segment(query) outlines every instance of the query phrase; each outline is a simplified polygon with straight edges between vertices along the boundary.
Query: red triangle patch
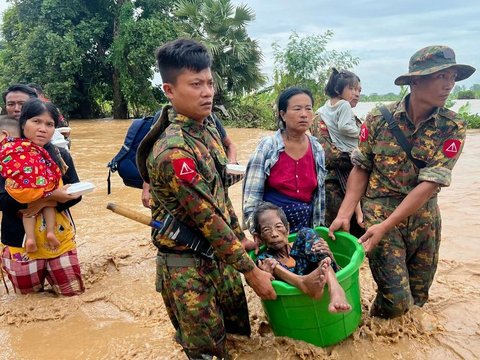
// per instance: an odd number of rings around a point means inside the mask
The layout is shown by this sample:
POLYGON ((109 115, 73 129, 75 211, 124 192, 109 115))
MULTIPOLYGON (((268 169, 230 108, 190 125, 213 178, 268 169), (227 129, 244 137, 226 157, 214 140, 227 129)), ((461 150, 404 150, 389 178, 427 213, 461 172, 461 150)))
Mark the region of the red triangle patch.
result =
POLYGON ((449 139, 444 142, 443 147, 443 154, 449 158, 453 158, 456 157, 459 153, 462 145, 461 141, 454 139, 449 139))
POLYGON ((193 159, 189 158, 183 158, 179 159, 176 159, 172 161, 173 169, 174 167, 175 175, 180 179, 189 182, 191 182, 197 174, 196 167, 194 162, 193 159))
POLYGON ((368 134, 368 129, 365 124, 362 124, 361 128, 360 129, 360 137, 359 135, 360 142, 364 142, 367 141, 369 133, 368 134))

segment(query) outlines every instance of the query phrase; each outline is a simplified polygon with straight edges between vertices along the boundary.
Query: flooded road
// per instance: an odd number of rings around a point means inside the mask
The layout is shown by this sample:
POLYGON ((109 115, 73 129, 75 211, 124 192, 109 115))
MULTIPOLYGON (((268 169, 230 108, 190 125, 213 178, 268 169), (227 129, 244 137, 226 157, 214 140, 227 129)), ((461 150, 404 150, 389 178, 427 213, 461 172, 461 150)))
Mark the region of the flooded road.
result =
MULTIPOLYGON (((149 215, 149 210, 141 207, 140 190, 125 187, 117 174, 112 174, 112 194, 107 195, 106 179, 108 174, 106 165, 121 146, 129 121, 102 120, 98 121, 72 121, 72 154, 81 180, 93 182, 97 186, 96 191, 84 196, 83 201, 72 209, 77 228, 78 251, 87 290, 83 295, 71 298, 57 298, 49 292, 24 296, 6 293, 4 288, 0 286, 0 338, 2 345, 1 359, 185 359, 181 349, 173 340, 174 332, 167 315, 160 295, 154 290, 155 250, 149 239, 149 228, 119 216, 106 209, 107 202, 114 202, 149 215)), ((438 272, 431 290, 431 301, 422 309, 415 309, 401 318, 389 321, 370 318, 365 310, 361 326, 352 336, 338 345, 323 349, 298 341, 274 337, 269 330, 260 302, 251 289, 247 290, 253 334, 251 338, 233 337, 228 340, 233 359, 307 359, 311 358, 340 359, 476 359, 480 353, 480 212, 480 131, 468 132, 466 147, 453 173, 453 186, 442 190, 439 201, 443 216, 443 234, 438 272)), ((228 129, 229 134, 238 147, 240 163, 245 164, 260 138, 270 132, 254 129, 228 129)), ((375 295, 374 284, 366 263, 360 273, 363 309, 368 309, 375 295)), ((236 211, 240 214, 241 198, 241 184, 237 184, 229 190, 236 211)))

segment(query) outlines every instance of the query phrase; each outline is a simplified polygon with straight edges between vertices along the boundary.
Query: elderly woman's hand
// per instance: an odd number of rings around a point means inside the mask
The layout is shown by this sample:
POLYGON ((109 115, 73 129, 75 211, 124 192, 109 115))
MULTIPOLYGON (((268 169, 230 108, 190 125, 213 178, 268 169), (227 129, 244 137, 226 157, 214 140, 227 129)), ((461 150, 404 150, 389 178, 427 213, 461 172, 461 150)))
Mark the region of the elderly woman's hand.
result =
POLYGON ((315 253, 321 253, 328 254, 333 260, 333 255, 327 243, 324 239, 321 238, 313 244, 312 248, 312 252, 315 253))
POLYGON ((258 262, 258 266, 260 269, 273 275, 275 267, 278 265, 278 261, 272 258, 267 258, 264 260, 259 260, 258 262))

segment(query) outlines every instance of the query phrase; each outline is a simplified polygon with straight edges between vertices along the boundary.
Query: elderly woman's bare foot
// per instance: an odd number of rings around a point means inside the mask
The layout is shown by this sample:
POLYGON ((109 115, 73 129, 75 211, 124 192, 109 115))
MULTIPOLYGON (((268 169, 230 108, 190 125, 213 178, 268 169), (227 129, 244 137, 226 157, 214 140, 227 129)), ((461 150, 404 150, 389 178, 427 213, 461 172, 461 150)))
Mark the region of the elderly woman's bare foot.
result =
POLYGON ((309 274, 302 276, 302 281, 299 289, 309 296, 315 299, 320 299, 323 295, 324 289, 327 279, 327 273, 331 263, 331 259, 327 257, 323 260, 322 260, 317 268, 309 274))
POLYGON ((329 312, 334 313, 340 313, 347 312, 351 310, 351 306, 348 302, 346 298, 345 293, 342 287, 338 283, 338 286, 331 286, 330 291, 330 302, 328 308, 329 312))

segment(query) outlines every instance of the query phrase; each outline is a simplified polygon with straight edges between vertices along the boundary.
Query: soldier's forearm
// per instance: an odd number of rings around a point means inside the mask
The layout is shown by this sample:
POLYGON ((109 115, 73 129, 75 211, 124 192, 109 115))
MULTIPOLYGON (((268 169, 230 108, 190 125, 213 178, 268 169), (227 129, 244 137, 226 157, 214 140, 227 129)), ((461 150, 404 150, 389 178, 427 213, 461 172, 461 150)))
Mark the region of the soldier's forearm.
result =
POLYGON ((362 197, 365 193, 368 183, 369 177, 369 173, 365 170, 358 166, 354 166, 348 178, 347 187, 345 196, 338 213, 337 217, 346 218, 351 218, 357 205, 362 197))

